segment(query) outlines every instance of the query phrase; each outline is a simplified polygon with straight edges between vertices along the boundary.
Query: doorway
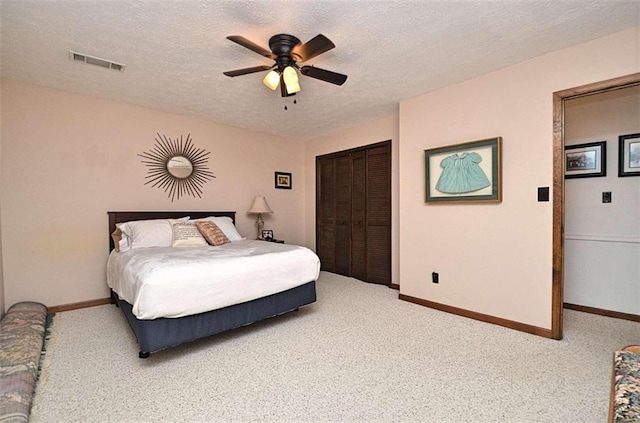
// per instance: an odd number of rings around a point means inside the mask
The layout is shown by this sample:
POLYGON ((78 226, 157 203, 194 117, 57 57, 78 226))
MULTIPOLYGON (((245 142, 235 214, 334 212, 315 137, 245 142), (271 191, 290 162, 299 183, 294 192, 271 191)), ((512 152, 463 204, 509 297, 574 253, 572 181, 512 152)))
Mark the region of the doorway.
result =
POLYGON ((564 283, 564 227, 565 223, 564 206, 564 104, 566 100, 633 86, 640 85, 640 73, 634 74, 560 91, 553 93, 553 235, 552 317, 552 339, 562 339, 563 331, 564 283))

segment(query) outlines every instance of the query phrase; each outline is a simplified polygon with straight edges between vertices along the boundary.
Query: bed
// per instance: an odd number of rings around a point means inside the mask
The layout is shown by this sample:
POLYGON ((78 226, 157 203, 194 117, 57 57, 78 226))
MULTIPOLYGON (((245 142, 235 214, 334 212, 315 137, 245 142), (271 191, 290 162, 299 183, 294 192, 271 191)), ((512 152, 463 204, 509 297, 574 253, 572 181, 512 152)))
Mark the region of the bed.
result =
MULTIPOLYGON (((120 223, 159 219, 177 219, 188 215, 191 220, 212 217, 228 217, 235 223, 235 212, 184 211, 180 212, 139 212, 121 211, 108 213, 110 254, 107 270, 112 302, 122 310, 139 344, 139 358, 146 358, 155 352, 292 311, 316 301, 315 281, 319 272, 319 259, 315 271, 311 270, 310 253, 317 259, 313 253, 305 248, 254 240, 235 241, 218 247, 209 246, 198 249, 157 248, 136 250, 135 254, 145 256, 138 261, 148 262, 156 251, 170 255, 166 262, 185 260, 180 254, 190 256, 208 254, 212 256, 228 250, 227 256, 242 256, 243 270, 238 272, 239 285, 229 285, 228 277, 232 277, 229 268, 231 259, 226 258, 214 263, 214 258, 206 258, 206 263, 189 265, 200 269, 200 274, 220 274, 226 277, 227 291, 236 297, 221 302, 213 293, 217 292, 200 280, 193 290, 197 296, 210 303, 193 305, 193 313, 184 306, 184 297, 188 297, 192 290, 183 288, 187 282, 182 280, 174 285, 174 292, 166 292, 180 300, 163 302, 159 312, 151 307, 151 301, 141 301, 141 294, 132 294, 125 281, 132 276, 128 261, 134 262, 131 252, 114 252, 116 246, 111 235, 120 223), (291 254, 302 254, 306 267, 299 272, 287 272, 285 266, 281 265, 276 272, 259 273, 260 265, 272 269, 282 256, 295 257, 291 254), (236 293, 250 285, 268 287, 265 294, 252 294, 236 293), (175 295, 175 285, 180 287, 182 295, 175 295), (256 254, 259 258, 247 257, 256 254), (200 296, 199 292, 210 292, 200 296), (220 272, 212 271, 219 268, 220 272)), ((173 278, 171 271, 154 272, 164 279, 164 286, 170 286, 167 280, 173 278)), ((157 283, 156 291, 159 295, 162 284, 157 283)), ((166 263, 164 259, 152 263, 166 263)), ((212 276, 211 284, 217 283, 212 276)))

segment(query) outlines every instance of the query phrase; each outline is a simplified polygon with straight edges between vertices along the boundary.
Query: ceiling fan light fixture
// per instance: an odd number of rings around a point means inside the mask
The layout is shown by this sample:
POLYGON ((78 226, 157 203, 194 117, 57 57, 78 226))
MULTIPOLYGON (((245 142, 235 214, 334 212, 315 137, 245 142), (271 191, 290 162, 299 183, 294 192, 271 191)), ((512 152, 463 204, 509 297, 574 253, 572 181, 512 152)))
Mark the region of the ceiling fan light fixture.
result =
POLYGON ((270 73, 269 71, 263 80, 263 83, 270 89, 275 91, 278 87, 280 80, 280 74, 276 71, 271 69, 270 73))
POLYGON ((290 66, 288 66, 284 68, 283 72, 283 76, 285 84, 289 85, 290 84, 294 85, 294 84, 298 83, 298 76, 296 71, 294 67, 290 66))
POLYGON ((290 94, 294 94, 300 91, 301 89, 299 82, 295 82, 297 83, 285 83, 287 94, 292 95, 290 94))
POLYGON ((283 80, 286 87, 287 94, 291 95, 296 93, 300 91, 301 89, 297 72, 293 66, 286 66, 283 71, 283 80))
POLYGON ((274 60, 275 64, 271 66, 263 65, 223 72, 225 76, 234 77, 264 71, 269 71, 263 80, 264 84, 270 89, 275 91, 279 88, 282 97, 292 96, 301 91, 298 72, 306 76, 337 85, 343 85, 348 76, 312 66, 305 66, 299 67, 298 63, 307 61, 336 47, 328 38, 320 34, 303 44, 294 36, 286 34, 277 34, 269 39, 269 50, 241 36, 228 36, 227 39, 267 58, 274 60))

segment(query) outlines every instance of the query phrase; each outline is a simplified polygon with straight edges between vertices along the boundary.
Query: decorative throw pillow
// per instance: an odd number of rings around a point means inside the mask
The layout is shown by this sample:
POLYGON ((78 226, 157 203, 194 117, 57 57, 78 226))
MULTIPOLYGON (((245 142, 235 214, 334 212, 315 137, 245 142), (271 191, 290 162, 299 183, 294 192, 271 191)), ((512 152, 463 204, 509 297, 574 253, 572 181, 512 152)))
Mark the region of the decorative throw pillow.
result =
POLYGON ((122 252, 126 251, 130 249, 129 244, 129 240, 127 236, 122 232, 120 228, 116 228, 116 230, 112 233, 112 237, 114 244, 116 252, 122 252))
POLYGON ((230 242, 228 238, 224 233, 214 222, 210 221, 200 221, 195 223, 197 228, 208 243, 214 246, 218 246, 230 242))
POLYGON ((244 239, 239 233, 236 228, 231 218, 226 216, 212 216, 208 217, 194 220, 192 220, 196 222, 201 221, 210 221, 214 222, 231 242, 240 240, 244 239))
POLYGON ((172 225, 173 235, 173 240, 172 247, 176 248, 187 247, 195 247, 206 246, 207 242, 202 236, 195 223, 191 222, 177 222, 172 225))

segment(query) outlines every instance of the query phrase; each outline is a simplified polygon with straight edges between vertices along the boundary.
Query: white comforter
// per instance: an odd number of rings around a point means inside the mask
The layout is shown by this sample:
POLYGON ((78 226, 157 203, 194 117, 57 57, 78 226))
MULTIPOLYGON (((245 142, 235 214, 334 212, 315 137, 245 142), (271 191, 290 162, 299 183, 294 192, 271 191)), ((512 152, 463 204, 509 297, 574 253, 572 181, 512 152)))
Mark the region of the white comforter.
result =
POLYGON ((195 314, 229 306, 284 291, 317 279, 320 271, 319 258, 310 250, 304 247, 251 240, 242 240, 215 247, 211 246, 192 248, 141 248, 119 253, 114 251, 110 254, 107 266, 107 283, 120 297, 133 305, 133 313, 140 319, 148 320, 163 317, 173 318, 195 314))

